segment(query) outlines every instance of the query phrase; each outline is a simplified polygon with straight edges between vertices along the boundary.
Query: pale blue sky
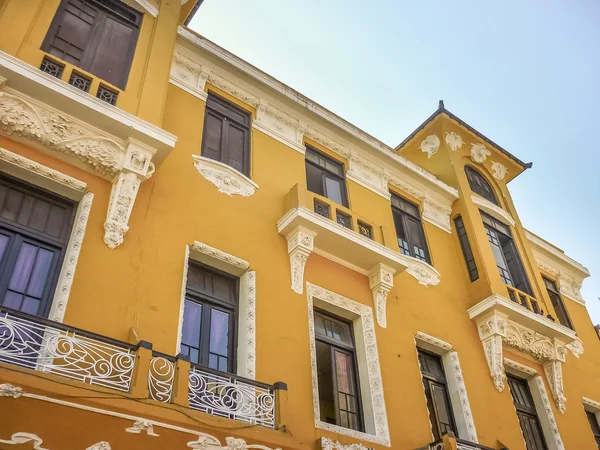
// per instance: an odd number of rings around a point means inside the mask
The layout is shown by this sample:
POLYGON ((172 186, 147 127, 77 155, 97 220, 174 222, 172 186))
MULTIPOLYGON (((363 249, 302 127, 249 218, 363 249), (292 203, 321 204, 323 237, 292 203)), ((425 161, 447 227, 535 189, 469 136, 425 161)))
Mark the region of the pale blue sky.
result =
POLYGON ((191 24, 191 28, 367 131, 390 146, 396 146, 435 110, 441 98, 449 110, 524 161, 533 161, 535 165, 508 185, 524 225, 586 266, 593 275, 584 282, 583 294, 594 323, 600 323, 600 248, 598 235, 600 224, 600 146, 599 142, 600 92, 600 2, 592 0, 505 1, 501 2, 450 1, 264 0, 205 0, 191 24))

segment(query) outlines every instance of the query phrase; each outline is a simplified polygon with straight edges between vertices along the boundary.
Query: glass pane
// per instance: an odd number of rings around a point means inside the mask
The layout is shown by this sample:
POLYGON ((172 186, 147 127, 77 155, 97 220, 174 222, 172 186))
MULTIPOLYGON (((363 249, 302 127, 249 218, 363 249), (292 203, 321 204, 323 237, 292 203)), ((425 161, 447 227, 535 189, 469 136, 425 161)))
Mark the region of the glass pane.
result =
POLYGON ((0 235, 0 261, 2 260, 4 253, 8 245, 9 240, 10 240, 9 236, 1 234, 0 235))
POLYGON ((320 420, 329 423, 336 424, 336 414, 333 389, 333 372, 331 354, 331 346, 320 341, 316 341, 317 372, 318 378, 318 384, 320 411, 320 420))
POLYGON ((325 326, 325 322, 322 316, 315 314, 315 332, 316 334, 327 335, 325 326))
POLYGON ((342 204, 343 202, 341 182, 337 180, 326 176, 325 178, 326 190, 326 196, 331 200, 337 203, 342 204))
POLYGON ((436 409, 436 415, 440 424, 446 425, 450 425, 451 423, 449 410, 449 406, 446 401, 445 391, 444 387, 436 384, 432 383, 431 388, 431 392, 436 409))
POLYGON ((28 288, 26 293, 32 297, 41 298, 45 287, 48 280, 48 276, 51 265, 53 259, 54 253, 48 250, 41 248, 39 248, 28 288))
POLYGON ((202 310, 202 304, 200 304, 186 299, 184 310, 184 318, 182 330, 182 343, 194 347, 200 347, 201 318, 202 310))
POLYGON ((20 249, 9 283, 9 289, 20 292, 24 292, 27 286, 27 283, 30 277, 37 253, 38 247, 27 243, 23 243, 20 249))
POLYGON ((324 189, 322 181, 322 174, 321 170, 311 164, 306 164, 307 189, 311 192, 321 195, 324 195, 324 189))
POLYGON ((335 351, 336 376, 337 380, 337 386, 338 392, 341 392, 349 394, 355 394, 355 389, 353 377, 352 358, 347 354, 335 351))
POLYGON ((22 203, 23 197, 24 195, 20 192, 12 189, 9 190, 7 198, 5 202, 3 210, 0 213, 0 217, 14 222, 16 220, 18 212, 22 203))
POLYGON ((23 295, 11 291, 7 291, 3 302, 3 306, 17 310, 20 310, 21 304, 23 297, 23 295))
POLYGON ((332 162, 326 160, 325 163, 325 167, 332 172, 337 174, 341 176, 343 175, 342 167, 341 164, 332 162))
POLYGON ((223 356, 228 356, 229 330, 229 314, 215 309, 213 309, 211 313, 210 338, 210 353, 212 353, 223 356))
POLYGON ((25 297, 25 298, 22 305, 21 310, 22 311, 29 314, 36 315, 38 314, 38 312, 40 304, 40 300, 30 297, 25 297))
POLYGON ((352 344, 352 341, 349 326, 341 323, 332 321, 332 326, 333 338, 340 341, 344 342, 348 344, 352 344))

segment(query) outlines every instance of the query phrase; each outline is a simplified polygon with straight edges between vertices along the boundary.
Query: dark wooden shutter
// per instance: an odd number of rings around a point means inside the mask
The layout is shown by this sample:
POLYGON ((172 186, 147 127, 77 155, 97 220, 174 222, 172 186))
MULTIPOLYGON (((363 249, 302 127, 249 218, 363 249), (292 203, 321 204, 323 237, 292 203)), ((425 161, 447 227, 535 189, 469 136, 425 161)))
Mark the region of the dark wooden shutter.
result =
POLYGON ((501 235, 500 237, 501 247, 515 287, 525 293, 532 295, 531 289, 523 265, 512 238, 501 235))
POLYGON ((526 444, 527 450, 547 450, 546 444, 533 399, 527 381, 522 379, 507 375, 507 379, 520 424, 526 444))
POLYGON ((469 274, 470 280, 473 282, 479 278, 478 271, 466 230, 462 217, 459 214, 454 220, 462 251, 469 274))

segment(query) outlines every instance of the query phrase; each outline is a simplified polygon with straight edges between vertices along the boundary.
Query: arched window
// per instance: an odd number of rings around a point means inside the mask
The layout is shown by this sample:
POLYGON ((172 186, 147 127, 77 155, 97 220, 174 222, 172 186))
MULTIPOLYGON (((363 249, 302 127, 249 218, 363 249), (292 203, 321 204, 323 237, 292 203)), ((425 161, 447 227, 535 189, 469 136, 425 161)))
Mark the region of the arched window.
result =
POLYGON ((496 205, 499 205, 498 201, 491 186, 483 176, 477 170, 470 166, 465 166, 465 171, 471 190, 476 193, 488 200, 496 205))

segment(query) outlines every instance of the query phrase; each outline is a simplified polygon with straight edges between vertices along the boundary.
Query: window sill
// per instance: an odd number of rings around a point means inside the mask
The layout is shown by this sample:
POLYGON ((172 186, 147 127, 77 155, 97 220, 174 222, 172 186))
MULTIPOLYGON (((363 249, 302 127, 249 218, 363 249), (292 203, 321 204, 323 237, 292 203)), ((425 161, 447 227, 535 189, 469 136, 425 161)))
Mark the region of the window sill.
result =
POLYGON ((498 220, 502 222, 507 223, 512 226, 515 226, 515 221, 511 215, 506 211, 488 200, 476 194, 472 194, 471 198, 473 203, 478 206, 485 212, 489 214, 498 220))
POLYGON ((195 162, 195 166, 198 171, 204 178, 212 183, 217 187, 218 191, 231 197, 235 194, 244 197, 252 196, 259 187, 256 183, 235 169, 221 162, 197 155, 191 155, 195 162))
POLYGON ((346 428, 336 425, 327 423, 320 420, 316 420, 315 423, 316 428, 327 431, 351 437, 360 440, 375 443, 386 446, 391 446, 391 442, 388 438, 354 430, 346 428))

